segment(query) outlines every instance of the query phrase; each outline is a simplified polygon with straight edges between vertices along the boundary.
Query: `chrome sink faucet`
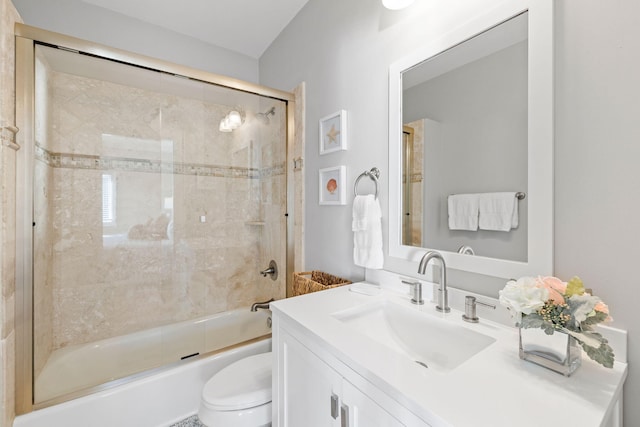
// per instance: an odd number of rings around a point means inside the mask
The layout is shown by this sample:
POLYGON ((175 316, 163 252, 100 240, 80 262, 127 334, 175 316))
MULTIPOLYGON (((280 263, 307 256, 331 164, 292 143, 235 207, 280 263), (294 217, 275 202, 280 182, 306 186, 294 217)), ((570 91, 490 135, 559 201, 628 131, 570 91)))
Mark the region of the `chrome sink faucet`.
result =
POLYGON ((448 304, 448 293, 446 279, 446 264, 444 259, 440 253, 436 251, 427 251, 421 259, 418 269, 418 273, 424 275, 428 264, 431 260, 435 259, 440 261, 440 275, 439 286, 437 290, 438 294, 438 303, 435 309, 442 312, 449 312, 450 308, 448 304))

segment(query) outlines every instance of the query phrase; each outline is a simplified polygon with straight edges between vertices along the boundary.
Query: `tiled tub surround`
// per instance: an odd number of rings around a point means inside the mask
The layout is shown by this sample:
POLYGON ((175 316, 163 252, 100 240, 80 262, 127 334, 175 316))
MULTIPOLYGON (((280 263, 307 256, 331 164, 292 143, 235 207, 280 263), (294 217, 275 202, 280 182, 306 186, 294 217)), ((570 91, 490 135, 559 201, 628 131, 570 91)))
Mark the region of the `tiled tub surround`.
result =
POLYGON ((51 70, 43 54, 37 57, 36 115, 34 266, 34 361, 36 378, 53 351, 235 309, 259 301, 285 297, 285 274, 273 281, 258 274, 273 258, 284 268, 286 236, 284 219, 286 195, 284 103, 254 98, 247 101, 245 124, 231 134, 218 132, 219 119, 233 107, 215 104, 209 101, 156 92, 51 70), (103 219, 103 175, 109 175, 114 185, 113 210, 114 222, 103 219), (254 118, 254 113, 275 105, 276 113, 267 126, 254 118))
POLYGON ((2 203, 0 205, 0 240, 3 244, 0 248, 0 426, 11 426, 15 411, 15 351, 19 341, 16 335, 16 317, 18 312, 15 308, 17 298, 16 285, 16 217, 15 213, 16 189, 16 164, 19 146, 16 139, 15 100, 15 42, 13 32, 14 24, 22 21, 11 0, 0 0, 0 168, 0 187, 2 203))

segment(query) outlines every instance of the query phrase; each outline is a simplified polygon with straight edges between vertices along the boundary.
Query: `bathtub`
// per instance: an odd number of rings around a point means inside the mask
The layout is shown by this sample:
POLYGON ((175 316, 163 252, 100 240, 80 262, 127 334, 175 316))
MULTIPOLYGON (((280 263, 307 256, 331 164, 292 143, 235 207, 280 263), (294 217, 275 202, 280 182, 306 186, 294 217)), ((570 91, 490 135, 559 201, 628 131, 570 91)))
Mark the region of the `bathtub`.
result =
POLYGON ((35 380, 38 402, 44 402, 63 393, 68 396, 90 390, 101 390, 94 393, 17 417, 13 427, 86 427, 143 426, 154 427, 167 426, 196 413, 204 384, 213 374, 229 364, 247 356, 271 350, 269 311, 252 312, 246 308, 194 320, 151 329, 87 344, 67 347, 52 353, 42 371, 35 380), (118 379, 127 376, 132 374, 134 378, 118 379))

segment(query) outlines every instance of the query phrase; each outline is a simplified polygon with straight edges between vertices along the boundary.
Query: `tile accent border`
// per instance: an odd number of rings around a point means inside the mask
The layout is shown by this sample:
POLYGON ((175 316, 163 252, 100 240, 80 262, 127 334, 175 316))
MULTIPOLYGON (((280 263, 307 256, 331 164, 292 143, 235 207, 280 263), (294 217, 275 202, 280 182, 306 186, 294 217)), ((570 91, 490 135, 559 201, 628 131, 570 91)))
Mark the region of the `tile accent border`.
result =
POLYGON ((94 170, 112 170, 151 173, 168 173, 184 175, 255 179, 272 177, 285 174, 285 163, 261 169, 176 162, 165 162, 158 160, 101 156, 95 155, 60 153, 51 152, 36 143, 35 150, 35 158, 54 168, 94 170))
MULTIPOLYGON (((411 183, 419 183, 423 181, 423 176, 421 172, 416 172, 418 173, 411 173, 409 178, 411 183)), ((406 183, 406 178, 403 174, 403 183, 406 183)))

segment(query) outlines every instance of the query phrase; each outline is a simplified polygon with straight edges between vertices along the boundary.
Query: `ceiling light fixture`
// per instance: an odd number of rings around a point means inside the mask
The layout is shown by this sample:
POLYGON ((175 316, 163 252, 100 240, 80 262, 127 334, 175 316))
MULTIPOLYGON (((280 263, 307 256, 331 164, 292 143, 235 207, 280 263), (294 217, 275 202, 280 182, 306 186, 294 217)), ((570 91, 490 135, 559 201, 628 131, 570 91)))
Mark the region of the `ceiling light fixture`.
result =
POLYGON ((227 116, 228 122, 229 122, 229 126, 233 129, 237 129, 242 123, 242 119, 240 113, 237 111, 233 110, 232 109, 227 116))
POLYGON ((233 130, 229 125, 229 121, 227 116, 226 116, 222 119, 221 120, 219 126, 219 131, 222 132, 230 132, 233 130))
POLYGON ((219 128, 219 132, 230 132, 240 127, 244 122, 245 116, 244 112, 241 108, 237 108, 231 111, 220 121, 219 128))
POLYGON ((392 10, 398 10, 403 9, 411 5, 414 1, 415 0, 382 0, 382 3, 385 8, 392 10))

